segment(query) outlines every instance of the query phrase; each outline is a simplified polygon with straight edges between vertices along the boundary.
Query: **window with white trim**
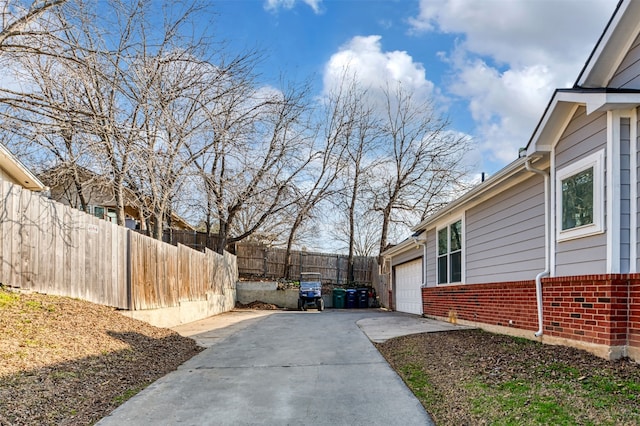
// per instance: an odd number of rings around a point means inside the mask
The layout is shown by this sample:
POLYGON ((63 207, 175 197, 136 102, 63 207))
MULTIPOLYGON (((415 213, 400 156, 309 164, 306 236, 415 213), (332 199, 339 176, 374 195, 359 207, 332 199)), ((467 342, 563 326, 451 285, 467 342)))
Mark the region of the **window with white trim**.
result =
POLYGON ((558 240, 565 240, 587 236, 603 232, 604 205, 603 200, 603 173, 604 151, 600 151, 558 170, 556 174, 556 205, 558 210, 556 227, 558 240))
POLYGON ((438 284, 462 282, 462 220, 459 220, 442 228, 437 231, 437 272, 438 284))

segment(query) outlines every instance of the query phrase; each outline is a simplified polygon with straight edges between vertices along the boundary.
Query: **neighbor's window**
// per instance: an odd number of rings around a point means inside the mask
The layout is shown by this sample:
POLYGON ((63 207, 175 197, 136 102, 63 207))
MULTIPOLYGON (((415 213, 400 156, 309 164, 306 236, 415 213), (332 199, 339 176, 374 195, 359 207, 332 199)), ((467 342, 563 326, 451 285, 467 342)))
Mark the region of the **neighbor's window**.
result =
POLYGON ((460 220, 438 230, 438 257, 437 264, 438 284, 462 282, 462 221, 460 220))
POLYGON ((105 215, 105 208, 100 206, 95 206, 94 209, 94 216, 103 219, 105 215))
POLYGON ((558 213, 558 240, 576 238, 602 232, 603 211, 602 192, 603 194, 602 182, 603 152, 601 151, 574 163, 558 171, 556 185, 558 213))

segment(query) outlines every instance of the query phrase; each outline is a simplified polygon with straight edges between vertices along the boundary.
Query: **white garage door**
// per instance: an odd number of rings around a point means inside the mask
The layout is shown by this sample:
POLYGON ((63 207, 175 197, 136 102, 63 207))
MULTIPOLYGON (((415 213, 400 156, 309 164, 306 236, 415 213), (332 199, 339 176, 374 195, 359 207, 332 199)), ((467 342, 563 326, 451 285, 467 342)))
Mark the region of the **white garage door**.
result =
POLYGON ((404 312, 422 315, 422 296, 421 292, 422 274, 422 260, 418 259, 395 267, 395 288, 396 310, 400 312, 404 312))

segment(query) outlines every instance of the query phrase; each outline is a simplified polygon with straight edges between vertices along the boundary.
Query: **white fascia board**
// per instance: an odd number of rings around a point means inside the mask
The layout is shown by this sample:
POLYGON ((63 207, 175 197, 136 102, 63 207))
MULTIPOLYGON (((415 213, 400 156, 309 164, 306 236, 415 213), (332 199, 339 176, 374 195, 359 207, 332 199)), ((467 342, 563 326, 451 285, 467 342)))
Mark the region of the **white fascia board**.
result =
POLYGON ((550 151, 560 137, 579 105, 584 103, 584 99, 581 93, 556 91, 551 100, 549 106, 546 110, 527 147, 527 156, 532 156, 536 154, 552 152, 550 151))
POLYGON ((585 102, 588 115, 594 112, 603 112, 623 109, 625 110, 633 108, 640 104, 640 93, 593 93, 585 94, 585 102))
POLYGON ((536 154, 551 152, 552 148, 559 139, 575 113, 578 106, 585 105, 588 115, 595 112, 602 112, 620 109, 629 109, 640 105, 640 93, 626 92, 590 92, 568 91, 556 91, 527 148, 527 156, 532 156, 536 154))
POLYGON ((591 88, 606 87, 634 41, 640 29, 640 2, 636 0, 627 0, 622 2, 606 28, 576 83, 577 86, 591 88))
POLYGON ((515 185, 518 181, 512 178, 518 173, 525 170, 525 163, 527 159, 523 157, 518 159, 505 167, 501 170, 457 199, 451 202, 431 216, 411 229, 414 232, 426 230, 431 226, 443 220, 444 217, 452 214, 461 208, 467 209, 471 207, 473 202, 478 199, 504 182, 509 180, 510 186, 515 185))
POLYGON ((381 253, 381 256, 386 257, 391 257, 396 256, 406 251, 414 249, 416 245, 423 244, 427 238, 420 236, 418 237, 411 237, 405 240, 385 251, 381 253))
POLYGON ((29 170, 2 144, 0 144, 0 166, 22 186, 27 189, 35 191, 42 191, 46 189, 45 185, 29 170))

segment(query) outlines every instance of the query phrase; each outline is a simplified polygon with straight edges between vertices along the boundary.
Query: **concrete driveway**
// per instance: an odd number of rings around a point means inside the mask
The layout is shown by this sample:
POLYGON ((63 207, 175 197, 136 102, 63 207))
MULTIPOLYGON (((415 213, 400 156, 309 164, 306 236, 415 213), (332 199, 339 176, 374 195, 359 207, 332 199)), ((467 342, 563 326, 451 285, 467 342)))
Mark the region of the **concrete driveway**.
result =
POLYGON ((249 313, 235 312, 177 328, 179 332, 193 337, 208 348, 173 372, 155 382, 98 423, 102 426, 117 425, 347 425, 433 425, 432 421, 418 401, 377 351, 365 332, 369 332, 373 339, 380 341, 394 334, 429 331, 430 327, 456 327, 414 316, 373 310, 327 310, 323 312, 311 310, 305 312, 269 312, 249 313))

